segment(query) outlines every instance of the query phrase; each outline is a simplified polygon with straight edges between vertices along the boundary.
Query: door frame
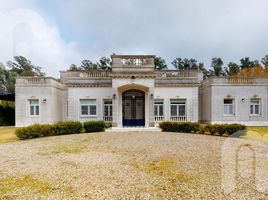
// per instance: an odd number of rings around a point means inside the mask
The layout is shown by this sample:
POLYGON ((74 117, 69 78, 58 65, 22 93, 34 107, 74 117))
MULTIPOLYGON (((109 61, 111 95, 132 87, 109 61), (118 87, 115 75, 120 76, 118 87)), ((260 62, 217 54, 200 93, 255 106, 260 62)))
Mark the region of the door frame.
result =
POLYGON ((136 89, 130 89, 123 92, 122 93, 122 123, 123 127, 129 126, 130 127, 134 127, 141 126, 145 127, 145 97, 146 93, 144 91, 136 89), (143 115, 142 120, 143 121, 139 120, 139 123, 137 119, 132 119, 136 117, 136 98, 134 99, 132 99, 131 108, 131 117, 132 122, 129 122, 131 123, 127 125, 125 124, 126 122, 124 118, 125 108, 125 104, 124 106, 125 100, 125 93, 129 93, 127 92, 137 92, 141 94, 142 94, 142 102, 143 104, 142 117, 143 115))

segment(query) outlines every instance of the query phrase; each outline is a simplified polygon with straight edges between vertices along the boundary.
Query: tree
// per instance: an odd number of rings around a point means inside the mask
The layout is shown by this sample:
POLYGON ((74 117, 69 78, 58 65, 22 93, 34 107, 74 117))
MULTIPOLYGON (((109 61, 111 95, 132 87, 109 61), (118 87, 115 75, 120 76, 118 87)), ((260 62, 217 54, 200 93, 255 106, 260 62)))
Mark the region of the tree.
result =
POLYGON ((212 61, 211 66, 212 70, 209 70, 209 76, 225 76, 225 74, 223 70, 223 67, 222 67, 224 63, 223 62, 221 58, 212 58, 212 61))
POLYGON ((15 74, 13 73, 9 70, 1 63, 0 64, 0 93, 14 93, 15 89, 15 74))
POLYGON ((96 64, 89 60, 83 60, 81 63, 81 65, 79 69, 82 70, 88 71, 89 70, 93 70, 97 69, 97 64, 96 64))
POLYGON ((239 73, 240 69, 239 65, 233 62, 229 62, 228 66, 226 68, 225 66, 225 71, 226 75, 231 76, 237 76, 239 73))
POLYGON ((71 65, 68 70, 69 71, 79 71, 79 69, 75 64, 71 64, 71 65))
POLYGON ((157 70, 163 70, 167 69, 166 61, 162 58, 160 57, 156 57, 154 61, 156 71, 157 70))
POLYGON ((251 68, 255 66, 257 64, 255 63, 252 61, 251 61, 249 57, 245 57, 245 58, 240 59, 240 64, 241 62, 240 68, 242 69, 247 68, 251 68))
POLYGON ((179 69, 200 69, 200 66, 203 64, 201 63, 197 63, 197 60, 190 58, 192 59, 184 58, 185 59, 179 58, 175 58, 172 62, 171 64, 176 68, 179 69))
POLYGON ((267 67, 268 65, 268 55, 265 55, 264 59, 263 57, 261 61, 261 62, 263 65, 263 66, 267 67))
POLYGON ((41 67, 35 66, 32 63, 31 65, 31 61, 27 60, 25 57, 21 56, 14 56, 15 62, 10 61, 6 64, 10 67, 10 71, 16 73, 16 75, 25 76, 38 76, 42 77, 46 74, 41 71, 41 67))
POLYGON ((102 57, 97 64, 98 68, 102 70, 111 70, 112 61, 109 57, 105 58, 107 57, 102 57))

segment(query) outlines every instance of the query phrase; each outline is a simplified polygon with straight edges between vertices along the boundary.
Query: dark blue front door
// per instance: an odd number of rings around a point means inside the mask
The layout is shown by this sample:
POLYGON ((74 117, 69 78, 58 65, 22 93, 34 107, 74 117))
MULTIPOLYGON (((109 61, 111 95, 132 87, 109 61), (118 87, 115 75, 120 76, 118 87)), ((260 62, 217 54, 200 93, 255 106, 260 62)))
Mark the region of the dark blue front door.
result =
POLYGON ((123 93, 123 126, 128 127, 134 127, 141 126, 145 126, 145 116, 144 118, 145 112, 145 106, 144 104, 145 96, 144 92, 136 90, 130 90, 123 93))

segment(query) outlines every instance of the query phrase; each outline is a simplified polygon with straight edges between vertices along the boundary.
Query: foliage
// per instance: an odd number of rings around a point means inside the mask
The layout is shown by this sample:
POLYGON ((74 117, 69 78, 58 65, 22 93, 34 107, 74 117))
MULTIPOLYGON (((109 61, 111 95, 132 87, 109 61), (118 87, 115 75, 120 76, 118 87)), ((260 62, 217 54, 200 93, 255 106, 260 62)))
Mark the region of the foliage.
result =
POLYGON ((167 65, 165 60, 163 58, 159 57, 155 57, 154 63, 155 65, 155 69, 158 70, 163 70, 167 69, 167 65))
POLYGON ((41 67, 33 65, 29 59, 28 61, 25 57, 21 56, 16 56, 14 57, 15 61, 14 62, 10 61, 6 64, 10 67, 10 71, 16 73, 17 75, 24 76, 38 76, 42 77, 46 74, 41 71, 41 67))
POLYGON ((201 69, 199 68, 203 66, 203 63, 197 63, 197 60, 196 60, 192 58, 191 59, 185 58, 184 59, 180 58, 175 58, 172 62, 171 64, 177 69, 201 69))
POLYGON ((159 125, 162 130, 168 132, 174 132, 191 133, 198 132, 200 129, 200 125, 199 123, 185 122, 161 122, 159 125))
POLYGON ((265 55, 264 59, 263 57, 261 61, 261 62, 264 67, 268 67, 268 55, 265 55))
POLYGON ((239 73, 240 69, 239 65, 233 62, 230 62, 226 68, 225 66, 225 74, 228 76, 237 76, 239 73))
POLYGON ((199 133, 203 134, 205 133, 213 135, 217 135, 215 134, 221 135, 225 134, 230 135, 238 131, 247 129, 246 128, 246 126, 239 124, 212 124, 204 125, 204 126, 199 123, 185 122, 161 122, 159 125, 162 130, 162 131, 171 132, 191 133, 199 133))
POLYGON ((268 66, 266 67, 258 66, 254 66, 256 67, 249 68, 245 68, 241 69, 238 75, 242 77, 268 77, 268 66))
POLYGON ((221 58, 215 58, 217 57, 213 58, 212 59, 211 66, 212 70, 209 70, 210 74, 209 72, 210 75, 208 76, 225 76, 225 74, 223 68, 223 64, 224 64, 221 58))
POLYGON ((97 64, 98 69, 105 70, 111 70, 112 60, 108 57, 102 57, 97 64))
POLYGON ((0 126, 8 126, 15 125, 15 106, 14 102, 2 101, 0 99, 0 126))
POLYGON ((79 69, 82 71, 84 70, 85 71, 96 70, 97 68, 97 64, 96 64, 89 60, 83 60, 81 63, 81 65, 79 69))
POLYGON ((29 139, 33 138, 49 136, 58 135, 69 134, 80 133, 82 128, 82 124, 79 122, 74 122, 71 121, 67 122, 59 122, 55 124, 42 124, 44 125, 36 124, 27 127, 19 128, 17 129, 15 133, 18 138, 23 139, 29 139))
POLYGON ((254 67, 254 62, 250 60, 250 58, 249 57, 245 57, 245 58, 240 59, 240 64, 241 62, 240 68, 242 69, 246 68, 250 68, 254 67))
POLYGON ((82 123, 74 121, 69 121, 67 122, 59 122, 55 124, 54 125, 54 126, 56 130, 56 135, 57 135, 71 134, 80 133, 82 129, 82 123))
POLYGON ((68 70, 69 71, 79 71, 79 69, 75 64, 71 64, 71 65, 68 70))
POLYGON ((104 131, 106 126, 104 122, 102 121, 91 121, 89 122, 85 122, 84 125, 85 132, 100 132, 104 131))

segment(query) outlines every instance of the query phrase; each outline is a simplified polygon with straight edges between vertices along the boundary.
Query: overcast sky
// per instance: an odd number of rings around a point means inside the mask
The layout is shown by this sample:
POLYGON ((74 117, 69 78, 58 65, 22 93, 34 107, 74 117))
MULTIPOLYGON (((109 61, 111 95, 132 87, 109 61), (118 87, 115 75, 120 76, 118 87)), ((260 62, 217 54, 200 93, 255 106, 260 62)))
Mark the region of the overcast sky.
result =
POLYGON ((78 64, 84 59, 95 61, 104 56, 109 56, 113 53, 120 54, 153 54, 165 58, 169 66, 174 57, 194 58, 208 66, 212 57, 221 57, 226 65, 230 61, 239 62, 241 57, 249 56, 252 60, 261 58, 268 53, 268 0, 112 0, 35 0, 0 0, 0 62, 11 60, 14 55, 22 55, 31 60, 33 64, 41 66, 48 75, 59 77, 58 71, 66 69, 73 63, 78 64))

